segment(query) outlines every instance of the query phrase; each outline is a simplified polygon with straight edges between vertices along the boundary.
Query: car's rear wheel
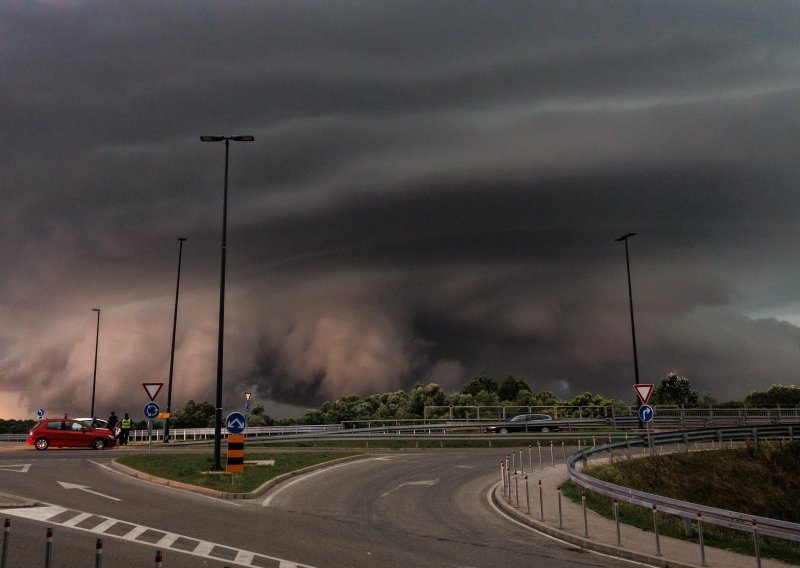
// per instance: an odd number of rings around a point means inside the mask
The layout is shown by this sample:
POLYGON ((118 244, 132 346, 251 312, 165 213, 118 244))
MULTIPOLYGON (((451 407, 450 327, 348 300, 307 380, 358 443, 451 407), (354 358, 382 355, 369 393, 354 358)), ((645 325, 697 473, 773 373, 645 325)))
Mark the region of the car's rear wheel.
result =
POLYGON ((541 430, 542 433, 548 433, 550 432, 550 428, 545 426, 546 427, 542 427, 541 430))
POLYGON ((93 442, 92 445, 93 449, 97 450, 101 450, 105 449, 106 445, 106 441, 100 438, 96 438, 93 442))
POLYGON ((49 446, 49 441, 45 438, 38 438, 35 442, 35 446, 37 450, 46 450, 49 446))
POLYGON ((503 434, 507 434, 509 432, 507 428, 504 427, 499 430, 499 433, 503 434))

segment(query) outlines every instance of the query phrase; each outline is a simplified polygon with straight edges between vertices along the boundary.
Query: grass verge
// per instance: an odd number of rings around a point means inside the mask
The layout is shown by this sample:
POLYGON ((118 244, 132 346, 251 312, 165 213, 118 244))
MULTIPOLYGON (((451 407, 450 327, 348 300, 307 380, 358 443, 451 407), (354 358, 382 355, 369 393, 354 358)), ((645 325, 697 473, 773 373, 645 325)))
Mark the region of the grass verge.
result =
MULTIPOLYGON (((268 466, 246 465, 243 474, 207 474, 213 468, 213 456, 209 454, 170 454, 122 456, 116 460, 121 464, 151 475, 196 486, 234 493, 247 493, 253 491, 264 483, 280 475, 322 463, 358 454, 354 452, 309 452, 305 453, 256 453, 247 455, 246 460, 274 460, 274 465, 268 466)), ((227 457, 223 454, 222 458, 223 462, 227 457)))
MULTIPOLYGON (((587 469, 586 473, 595 478, 638 490, 705 505, 760 516, 798 522, 800 495, 800 443, 773 445, 763 444, 740 449, 671 454, 644 458, 625 459, 587 469)), ((754 543, 752 534, 704 523, 703 535, 705 544, 754 556, 754 543)), ((800 566, 800 544, 775 538, 759 537, 760 555, 800 566)), ((620 521, 648 531, 654 531, 652 510, 619 502, 620 521)), ((660 533, 671 537, 698 542, 697 525, 693 522, 692 537, 687 537, 683 519, 657 512, 660 533)), ((587 491, 587 506, 605 517, 613 519, 612 499, 587 491)), ((571 481, 561 486, 566 496, 580 503, 581 489, 571 481)))

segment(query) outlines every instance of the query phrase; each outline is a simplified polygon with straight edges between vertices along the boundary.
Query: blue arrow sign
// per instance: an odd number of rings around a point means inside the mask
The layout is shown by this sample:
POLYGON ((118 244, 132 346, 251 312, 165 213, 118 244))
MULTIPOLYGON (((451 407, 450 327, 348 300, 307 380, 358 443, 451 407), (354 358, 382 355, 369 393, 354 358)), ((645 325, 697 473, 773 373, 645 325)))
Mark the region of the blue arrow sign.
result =
POLYGON ((159 405, 153 402, 149 402, 144 408, 144 415, 149 419, 155 418, 159 414, 160 410, 159 405))
POLYGON ((644 404, 638 408, 638 412, 639 420, 643 422, 649 422, 653 420, 654 416, 654 410, 652 406, 644 404))
POLYGON ((240 434, 245 430, 246 426, 246 419, 244 415, 238 412, 231 412, 226 418, 226 428, 230 434, 240 434))
POLYGON ((36 412, 37 413, 37 417, 42 418, 43 418, 45 414, 45 410, 43 408, 39 408, 36 412))

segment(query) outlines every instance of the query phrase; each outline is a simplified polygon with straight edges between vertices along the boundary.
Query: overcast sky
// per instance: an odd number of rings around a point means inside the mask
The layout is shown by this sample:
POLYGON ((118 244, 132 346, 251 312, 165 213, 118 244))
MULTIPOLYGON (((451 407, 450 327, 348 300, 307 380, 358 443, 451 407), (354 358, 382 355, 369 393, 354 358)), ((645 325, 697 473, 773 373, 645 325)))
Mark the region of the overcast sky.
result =
POLYGON ((147 400, 141 382, 167 382, 180 235, 184 243, 175 360, 173 409, 191 399, 215 400, 225 144, 201 144, 200 134, 253 135, 256 142, 230 144, 224 404, 226 412, 240 408, 247 390, 276 417, 349 394, 372 394, 432 381, 454 391, 476 375, 524 377, 533 388, 571 397, 586 390, 631 400, 633 369, 624 246, 613 239, 628 232, 639 233, 629 241, 641 382, 657 382, 673 369, 722 401, 777 383, 798 384, 800 349, 800 7, 797 2, 378 1, 44 2, 21 0, 0 2, 0 188, 0 417, 32 418, 36 408, 87 416, 90 409, 97 320, 92 308, 101 308, 97 374, 97 415, 128 411, 138 419, 147 400))

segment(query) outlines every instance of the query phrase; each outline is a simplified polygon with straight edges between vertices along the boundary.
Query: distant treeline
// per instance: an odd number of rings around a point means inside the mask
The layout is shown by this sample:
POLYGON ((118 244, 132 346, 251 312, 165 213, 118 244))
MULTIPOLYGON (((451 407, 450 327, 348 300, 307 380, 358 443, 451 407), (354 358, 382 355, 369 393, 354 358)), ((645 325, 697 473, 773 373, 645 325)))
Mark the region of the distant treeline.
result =
POLYGON ((27 434, 36 422, 33 420, 17 420, 13 419, 7 420, 0 418, 0 434, 27 434))
MULTIPOLYGON (((616 401, 586 391, 570 399, 563 399, 549 391, 535 392, 525 380, 510 375, 501 383, 488 376, 479 376, 472 379, 459 391, 448 393, 437 383, 417 384, 407 392, 403 390, 365 396, 352 395, 324 403, 320 408, 307 410, 303 415, 296 418, 275 420, 268 415, 263 404, 255 404, 247 417, 249 426, 261 426, 307 424, 336 424, 345 421, 423 419, 425 407, 440 406, 499 406, 514 407, 543 406, 602 407, 611 405, 626 406, 633 404, 634 393, 631 388, 631 400, 616 401)), ((690 379, 670 371, 655 388, 650 399, 651 404, 681 406, 685 408, 715 405, 729 407, 800 407, 800 389, 794 385, 774 385, 766 391, 753 391, 742 401, 720 402, 707 393, 700 393, 692 387, 690 379)), ((211 403, 189 400, 182 409, 174 411, 170 423, 170 428, 193 428, 214 427, 215 409, 211 403)), ((0 420, 0 433, 27 433, 34 420, 0 420)), ((135 428, 144 429, 148 424, 144 421, 136 423, 135 428)), ((162 423, 156 422, 154 428, 162 428, 162 423)))

